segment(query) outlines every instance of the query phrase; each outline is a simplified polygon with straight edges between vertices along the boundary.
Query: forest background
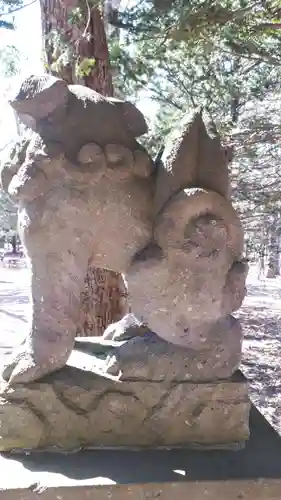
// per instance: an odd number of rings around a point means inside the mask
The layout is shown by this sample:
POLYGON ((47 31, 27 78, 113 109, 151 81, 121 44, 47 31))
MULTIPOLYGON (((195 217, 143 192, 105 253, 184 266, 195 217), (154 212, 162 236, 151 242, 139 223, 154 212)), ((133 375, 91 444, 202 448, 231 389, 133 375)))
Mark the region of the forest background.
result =
MULTIPOLYGON (((50 72, 72 83, 82 83, 106 95, 114 95, 134 101, 145 115, 149 124, 149 134, 141 139, 152 156, 156 156, 170 131, 184 113, 202 106, 214 121, 224 144, 234 156, 229 165, 234 206, 239 210, 245 229, 245 252, 249 258, 259 260, 261 267, 267 267, 268 276, 277 276, 280 270, 281 212, 280 146, 281 130, 281 2, 277 0, 131 0, 127 1, 109 0, 0 0, 0 150, 0 159, 6 155, 10 144, 17 136, 25 133, 6 103, 9 93, 17 79, 32 73, 50 72)), ((94 270, 89 271, 87 285, 88 305, 97 294, 105 304, 107 311, 91 312, 90 316, 100 316, 99 330, 122 314, 117 299, 110 314, 108 303, 120 294, 120 277, 94 270), (95 293, 98 287, 107 293, 95 293)), ((0 237, 3 241, 16 236, 16 208, 4 193, 0 191, 0 237)), ((91 331, 94 320, 88 316, 86 330, 91 331)))

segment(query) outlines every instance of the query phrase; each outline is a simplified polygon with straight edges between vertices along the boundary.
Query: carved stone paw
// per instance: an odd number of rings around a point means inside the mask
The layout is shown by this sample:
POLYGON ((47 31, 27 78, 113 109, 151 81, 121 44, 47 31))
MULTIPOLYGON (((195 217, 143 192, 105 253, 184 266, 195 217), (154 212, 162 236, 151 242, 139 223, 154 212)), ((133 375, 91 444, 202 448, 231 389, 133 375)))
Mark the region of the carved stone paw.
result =
POLYGON ((130 313, 123 317, 120 321, 114 323, 108 326, 104 332, 103 337, 104 340, 123 341, 134 338, 135 337, 142 336, 148 331, 148 327, 141 322, 137 318, 134 314, 130 313))
POLYGON ((42 367, 36 364, 31 354, 24 350, 24 347, 22 350, 15 353, 5 364, 2 372, 2 376, 5 381, 9 382, 9 385, 16 383, 25 383, 30 382, 40 377, 42 372, 42 367))
POLYGON ((8 386, 16 384, 25 384, 39 379, 50 373, 58 370, 64 367, 72 350, 72 345, 63 350, 58 347, 57 352, 53 356, 51 354, 43 358, 43 353, 47 351, 43 347, 41 355, 36 355, 26 341, 15 351, 12 354, 6 361, 2 370, 2 376, 4 380, 8 382, 8 386))

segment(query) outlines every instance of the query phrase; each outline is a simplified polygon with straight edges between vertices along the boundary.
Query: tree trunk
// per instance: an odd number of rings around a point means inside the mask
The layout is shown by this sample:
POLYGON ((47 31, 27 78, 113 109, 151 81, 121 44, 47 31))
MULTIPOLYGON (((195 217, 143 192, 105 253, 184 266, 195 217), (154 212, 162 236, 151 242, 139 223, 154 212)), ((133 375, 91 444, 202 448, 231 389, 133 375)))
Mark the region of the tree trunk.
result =
POLYGON ((275 231, 271 231, 269 239, 268 255, 268 259, 266 268, 266 272, 265 274, 266 278, 275 278, 275 277, 280 275, 279 264, 279 238, 276 233, 275 231))
POLYGON ((14 252, 16 255, 17 251, 17 238, 15 234, 13 237, 12 235, 11 242, 13 254, 14 252))
MULTIPOLYGON (((113 95, 112 79, 110 69, 108 48, 102 15, 98 7, 90 7, 88 3, 79 4, 79 0, 40 0, 41 6, 43 32, 45 47, 46 66, 49 72, 64 79, 69 83, 79 83, 91 88, 104 95, 109 96, 113 95), (83 61, 87 61, 92 64, 84 72, 81 70, 83 61)), ((82 336, 102 335, 106 327, 111 323, 120 319, 128 310, 127 289, 122 275, 107 270, 95 268, 90 261, 85 279, 84 290, 81 295, 81 312, 77 335, 82 336)))
POLYGON ((280 274, 279 265, 279 219, 278 214, 274 214, 272 223, 271 224, 269 232, 268 255, 267 265, 265 274, 266 278, 274 278, 280 274))

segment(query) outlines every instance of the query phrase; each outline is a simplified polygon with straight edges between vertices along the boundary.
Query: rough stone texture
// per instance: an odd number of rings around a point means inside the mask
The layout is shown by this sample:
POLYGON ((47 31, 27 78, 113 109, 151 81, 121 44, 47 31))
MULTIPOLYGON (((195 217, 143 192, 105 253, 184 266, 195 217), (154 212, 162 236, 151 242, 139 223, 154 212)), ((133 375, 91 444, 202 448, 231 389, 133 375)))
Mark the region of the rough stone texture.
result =
MULTIPOLYGON (((240 221, 228 198, 229 188, 227 158, 213 124, 203 120, 201 111, 186 117, 167 140, 161 159, 158 163, 156 177, 154 233, 151 242, 140 252, 135 255, 127 273, 127 278, 131 307, 135 314, 160 336, 173 343, 201 350, 202 342, 210 345, 215 342, 217 331, 228 330, 228 315, 240 307, 246 292, 245 284, 248 267, 243 258, 243 229, 240 221)), ((220 339, 228 349, 227 334, 220 339)), ((237 355, 241 352, 241 344, 235 344, 238 350, 237 355)))
POLYGON ((23 449, 76 449, 80 447, 149 447, 198 446, 230 448, 242 445, 248 437, 248 420, 250 405, 247 394, 247 384, 241 375, 237 374, 230 379, 213 382, 189 382, 188 364, 192 362, 192 353, 187 351, 181 358, 181 349, 151 335, 125 341, 101 341, 99 336, 94 340, 80 339, 78 347, 71 355, 68 365, 60 371, 32 384, 18 385, 13 389, 2 382, 0 397, 0 450, 23 449))
POLYGON ((147 169, 144 173, 144 164, 151 167, 152 162, 148 155, 133 137, 145 131, 145 123, 141 114, 133 105, 112 99, 106 99, 89 89, 77 86, 68 86, 59 80, 47 77, 26 80, 12 104, 19 114, 32 115, 36 132, 16 152, 12 161, 2 168, 2 185, 19 204, 18 222, 20 235, 30 260, 31 270, 32 322, 26 343, 13 357, 4 370, 4 377, 14 383, 34 380, 65 365, 72 349, 79 319, 80 297, 89 260, 97 267, 108 269, 121 273, 126 271, 134 254, 146 245, 151 237, 154 181, 147 169), (46 102, 50 98, 54 99, 58 106, 51 110, 46 102))
POLYGON ((8 448, 26 443, 26 447, 127 446, 182 446, 186 444, 217 446, 244 442, 247 437, 249 404, 246 383, 233 375, 241 359, 242 331, 239 322, 230 314, 240 307, 246 292, 245 285, 247 266, 243 259, 243 229, 229 198, 227 156, 213 125, 198 112, 188 117, 172 132, 156 165, 135 139, 147 130, 142 114, 131 104, 107 98, 80 86, 69 86, 60 80, 46 76, 26 79, 12 104, 19 116, 34 131, 28 143, 21 146, 10 163, 3 167, 2 184, 19 204, 19 224, 21 236, 29 257, 32 273, 32 322, 26 342, 6 365, 3 374, 8 383, 3 385, 2 402, 2 446, 8 448), (105 331, 103 339, 76 343, 80 346, 72 353, 79 316, 80 296, 89 260, 94 266, 125 274, 133 312, 105 331), (69 366, 38 382, 41 377, 64 367, 70 355, 69 366))
POLYGON ((214 125, 211 121, 206 119, 202 120, 202 111, 199 110, 194 113, 185 115, 181 121, 172 131, 166 142, 162 157, 162 165, 159 166, 159 171, 157 177, 157 186, 155 200, 155 209, 157 213, 161 210, 164 204, 172 195, 177 193, 187 187, 199 187, 216 192, 227 198, 229 193, 228 164, 227 156, 225 151, 220 144, 220 139, 214 125))
POLYGON ((136 318, 136 316, 132 313, 128 313, 130 314, 125 315, 121 320, 108 326, 103 335, 103 339, 106 340, 120 341, 132 339, 132 338, 142 336, 149 332, 149 328, 136 318))
MULTIPOLYGON (((196 348, 197 344, 201 344, 203 338, 212 343, 212 337, 221 322, 233 311, 237 310, 241 305, 246 292, 245 283, 248 267, 244 261, 240 260, 243 240, 239 221, 231 207, 227 207, 235 224, 227 226, 227 222, 222 220, 214 211, 214 215, 206 214, 196 218, 186 215, 181 218, 178 209, 172 214, 173 218, 164 218, 169 209, 169 204, 167 210, 155 231, 156 238, 161 245, 152 245, 137 255, 127 273, 132 310, 159 335, 171 342, 196 348)), ((186 205, 189 210, 194 213, 198 196, 220 198, 220 195, 200 190, 184 190, 193 192, 187 194, 186 205)), ((224 198, 217 203, 224 209, 224 198)))
POLYGON ((91 500, 93 496, 97 500, 134 500, 156 498, 160 500, 242 500, 279 500, 281 485, 281 443, 280 436, 256 409, 252 407, 250 416, 251 428, 251 435, 246 447, 235 452, 226 450, 202 451, 187 449, 157 450, 142 450, 137 452, 132 450, 82 450, 76 454, 44 453, 12 454, 8 453, 0 454, 0 500, 52 500, 56 498, 63 500, 91 500))
POLYGON ((147 132, 147 126, 143 116, 131 103, 108 97, 104 97, 98 93, 86 87, 79 85, 68 85, 63 80, 47 75, 41 76, 31 76, 24 80, 12 99, 11 104, 22 120, 27 120, 29 126, 44 137, 45 141, 60 143, 68 154, 72 153, 76 156, 80 148, 94 139, 97 144, 104 147, 108 144, 119 144, 129 148, 136 149, 137 142, 135 138, 147 132))
POLYGON ((208 336, 202 337, 198 331, 190 345, 184 348, 178 345, 168 342, 152 332, 148 327, 138 321, 133 314, 128 314, 120 321, 107 328, 102 339, 106 341, 122 342, 121 347, 117 346, 112 354, 108 353, 107 366, 111 374, 117 375, 122 372, 122 376, 134 379, 134 377, 160 380, 164 377, 173 381, 175 377, 179 380, 208 381, 227 378, 233 375, 240 363, 243 334, 239 321, 230 315, 208 330, 208 336))

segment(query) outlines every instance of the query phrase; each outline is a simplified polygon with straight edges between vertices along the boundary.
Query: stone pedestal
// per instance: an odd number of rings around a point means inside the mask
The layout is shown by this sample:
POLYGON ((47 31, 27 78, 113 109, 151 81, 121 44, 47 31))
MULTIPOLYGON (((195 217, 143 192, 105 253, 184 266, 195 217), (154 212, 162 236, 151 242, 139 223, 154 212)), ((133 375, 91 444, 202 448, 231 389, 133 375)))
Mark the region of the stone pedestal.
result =
POLYGON ((208 351, 199 353, 172 345, 148 331, 147 335, 117 342, 94 338, 80 341, 73 352, 65 368, 41 380, 25 385, 17 385, 10 388, 2 381, 0 397, 0 450, 24 449, 63 450, 75 450, 79 448, 162 448, 178 447, 236 448, 244 445, 249 433, 248 420, 250 405, 247 390, 247 382, 238 371, 229 378, 215 381, 204 379, 204 369, 198 371, 198 365, 208 364, 208 351), (190 381, 190 372, 193 366, 195 379, 190 381))
POLYGON ((254 408, 251 413, 251 437, 245 448, 236 452, 220 451, 179 450, 129 451, 113 451, 105 450, 80 452, 76 454, 63 455, 55 453, 11 454, 0 454, 0 500, 53 500, 54 498, 62 500, 109 500, 134 500, 147 499, 172 500, 279 500, 281 495, 281 438, 254 408))

